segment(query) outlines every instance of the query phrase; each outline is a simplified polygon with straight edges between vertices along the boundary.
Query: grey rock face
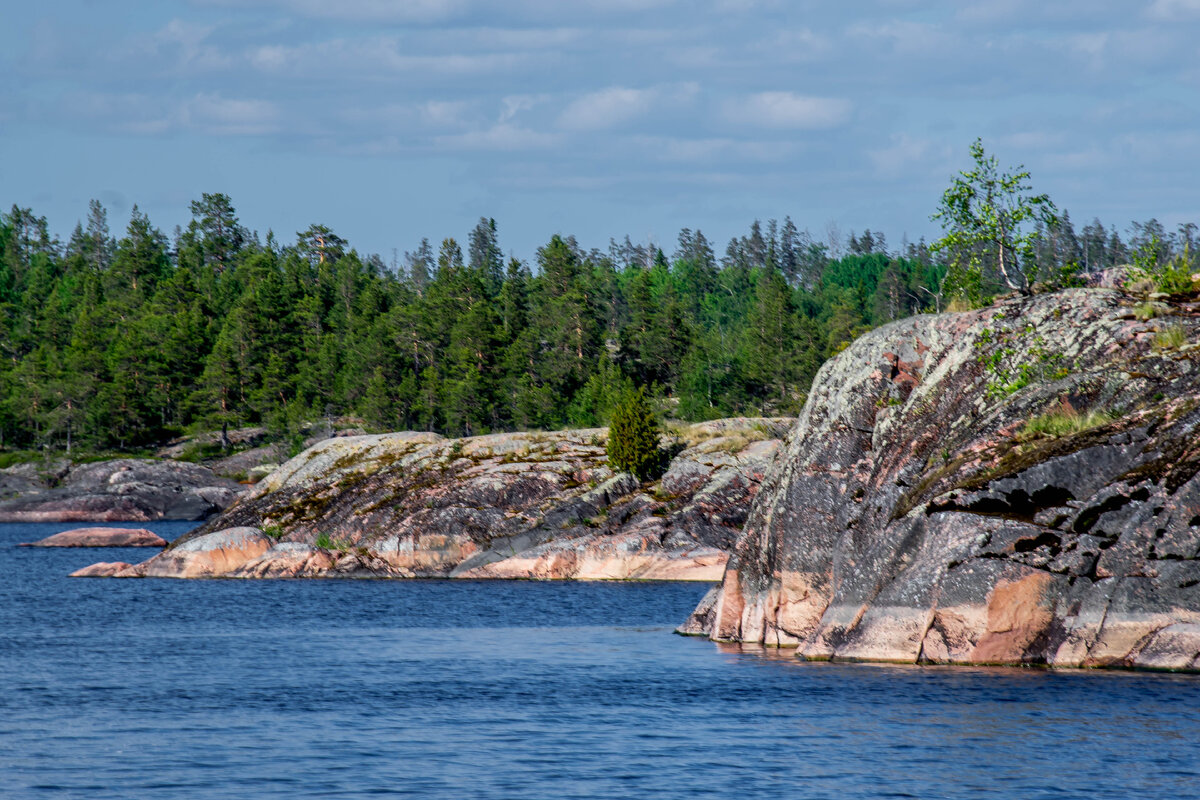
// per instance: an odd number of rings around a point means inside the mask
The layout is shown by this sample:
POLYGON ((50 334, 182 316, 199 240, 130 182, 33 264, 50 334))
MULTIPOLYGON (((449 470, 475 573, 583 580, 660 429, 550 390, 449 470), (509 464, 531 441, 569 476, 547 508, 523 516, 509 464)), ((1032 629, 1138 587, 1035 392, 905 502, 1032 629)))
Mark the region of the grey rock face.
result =
POLYGON ((166 519, 201 520, 229 506, 245 488, 234 481, 216 476, 208 468, 188 463, 159 460, 120 459, 76 466, 64 472, 57 486, 0 503, 0 522, 60 521, 149 521, 166 519))
POLYGON ((681 630, 723 640, 797 647, 806 658, 949 663, 988 663, 1191 669, 1200 667, 1200 404, 1200 309, 1195 302, 1167 304, 1167 317, 1139 323, 1129 311, 1133 301, 1114 290, 1084 289, 1005 301, 985 310, 905 319, 868 334, 822 368, 776 467, 764 480, 717 596, 708 599, 681 630), (1069 408, 1082 414, 1095 409, 1108 414, 1056 435, 1029 430, 1027 420, 1069 408), (1167 323, 1184 327, 1188 343, 1176 350, 1156 347, 1156 331, 1167 323))

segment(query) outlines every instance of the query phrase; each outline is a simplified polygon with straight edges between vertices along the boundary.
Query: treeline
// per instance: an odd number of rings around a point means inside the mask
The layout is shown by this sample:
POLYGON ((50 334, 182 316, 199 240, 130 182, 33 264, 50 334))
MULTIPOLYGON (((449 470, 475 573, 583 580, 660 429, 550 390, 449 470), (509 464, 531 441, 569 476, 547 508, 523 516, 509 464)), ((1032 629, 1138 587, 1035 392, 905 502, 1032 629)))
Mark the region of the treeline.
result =
MULTIPOLYGON (((46 220, 21 207, 0 215, 0 448, 137 448, 189 430, 265 424, 283 436, 295 432, 303 421, 354 414, 376 429, 430 429, 453 435, 603 423, 626 382, 644 386, 679 418, 692 420, 740 414, 796 412, 821 361, 869 327, 939 306, 942 273, 921 241, 890 252, 883 237, 868 231, 831 244, 818 242, 791 222, 758 224, 728 244, 719 260, 702 232, 683 230, 673 253, 625 241, 586 251, 571 236, 552 236, 531 262, 503 256, 495 222, 482 218, 462 245, 447 238, 436 248, 427 240, 389 265, 376 255, 362 256, 327 226, 313 225, 285 245, 269 233, 264 239, 242 226, 228 197, 208 193, 192 205, 193 220, 170 239, 135 208, 122 236, 111 235, 104 208, 96 202, 65 244, 50 236, 46 220)), ((1096 268, 1122 259, 1117 236, 1105 231, 1103 252, 1083 242, 1096 268)))

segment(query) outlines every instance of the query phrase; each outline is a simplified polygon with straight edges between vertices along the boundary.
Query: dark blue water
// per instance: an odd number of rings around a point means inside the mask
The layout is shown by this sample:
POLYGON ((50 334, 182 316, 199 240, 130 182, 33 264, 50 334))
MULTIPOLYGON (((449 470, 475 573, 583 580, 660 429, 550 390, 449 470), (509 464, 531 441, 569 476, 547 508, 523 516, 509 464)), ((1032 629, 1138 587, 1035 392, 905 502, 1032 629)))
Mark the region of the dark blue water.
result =
MULTIPOLYGON (((194 581, 65 579, 70 570, 100 560, 141 560, 148 550, 46 550, 13 547, 71 525, 0 525, 0 795, 7 798, 253 798, 407 796, 426 798, 678 798, 709 797, 856 798, 1172 798, 1200 796, 1200 679, 1188 676, 810 664, 671 635, 706 588, 689 584, 394 581, 194 581)), ((151 526, 169 539, 189 527, 181 523, 151 526)))

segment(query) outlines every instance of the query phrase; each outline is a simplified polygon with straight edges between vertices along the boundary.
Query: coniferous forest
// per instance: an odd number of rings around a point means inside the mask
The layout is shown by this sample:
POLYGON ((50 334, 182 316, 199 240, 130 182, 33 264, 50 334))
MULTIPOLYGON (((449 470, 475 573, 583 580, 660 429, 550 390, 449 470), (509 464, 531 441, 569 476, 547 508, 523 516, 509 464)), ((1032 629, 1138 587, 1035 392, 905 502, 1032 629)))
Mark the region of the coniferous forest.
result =
MULTIPOLYGON (((890 249, 883 235, 869 231, 819 242, 791 221, 758 223, 718 253, 700 231, 682 230, 672 250, 615 239, 604 249, 586 249, 571 236, 552 235, 529 262, 504 253, 496 221, 483 218, 464 240, 422 241, 400 259, 361 254, 326 226, 313 225, 288 242, 249 231, 225 194, 206 194, 191 205, 192 221, 169 238, 135 207, 124 231, 110 231, 107 212, 96 200, 65 244, 50 235, 47 220, 19 206, 0 216, 0 448, 139 449, 189 431, 262 424, 281 437, 294 436, 306 421, 349 415, 378 430, 425 429, 453 435, 605 424, 620 391, 630 384, 642 387, 672 416, 690 421, 741 414, 794 414, 822 361, 864 330, 914 313, 943 309, 943 269, 922 241, 890 249)), ((1035 254, 1045 269, 1094 270, 1125 262, 1132 247, 1188 248, 1196 226, 1168 235, 1156 221, 1133 226, 1129 244, 1095 220, 1077 236, 1066 214, 1053 229, 1037 231, 1035 254)))

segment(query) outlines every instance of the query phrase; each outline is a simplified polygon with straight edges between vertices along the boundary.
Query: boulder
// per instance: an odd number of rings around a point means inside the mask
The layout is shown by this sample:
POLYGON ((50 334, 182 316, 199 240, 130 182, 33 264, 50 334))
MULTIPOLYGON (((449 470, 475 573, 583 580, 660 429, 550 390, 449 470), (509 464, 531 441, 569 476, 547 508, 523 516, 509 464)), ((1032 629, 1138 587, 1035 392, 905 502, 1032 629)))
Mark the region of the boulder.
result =
POLYGON ((61 532, 32 543, 24 543, 20 546, 44 547, 167 547, 167 541, 151 531, 146 529, 98 527, 86 527, 61 532))
MULTIPOLYGON (((721 640, 794 647, 804 658, 932 663, 1195 669, 1200 660, 1200 362, 1190 351, 1154 347, 1155 321, 1141 322, 1129 311, 1136 300, 1111 289, 1074 289, 1055 294, 1008 298, 989 308, 958 314, 926 315, 890 324, 862 337, 822 367, 784 449, 759 490, 717 593, 707 598, 681 630, 721 640)), ((1163 312, 1196 343, 1200 322, 1195 306, 1171 300, 1163 312)))

